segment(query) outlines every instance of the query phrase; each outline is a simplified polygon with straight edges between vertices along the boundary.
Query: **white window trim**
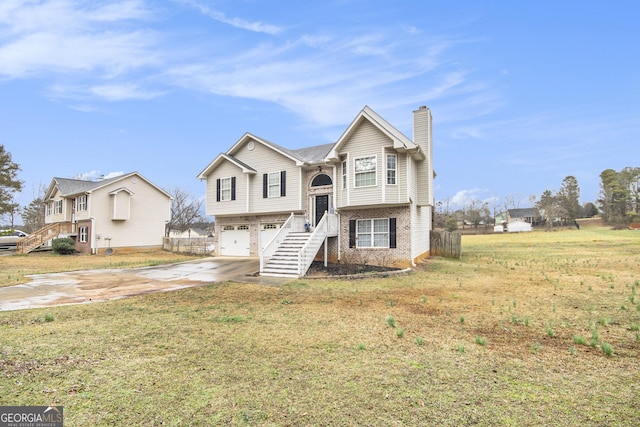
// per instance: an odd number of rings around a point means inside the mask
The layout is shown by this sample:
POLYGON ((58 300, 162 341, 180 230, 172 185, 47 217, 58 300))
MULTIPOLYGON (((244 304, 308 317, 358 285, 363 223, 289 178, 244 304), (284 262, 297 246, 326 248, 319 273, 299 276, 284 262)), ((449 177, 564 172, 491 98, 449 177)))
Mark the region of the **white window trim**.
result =
POLYGON ((385 158, 385 167, 386 171, 385 178, 386 185, 398 185, 398 158, 396 154, 387 154, 385 158), (394 162, 395 168, 392 169, 388 167, 388 162, 389 158, 394 158, 395 160, 394 162), (394 182, 392 183, 389 182, 389 172, 393 170, 393 178, 394 182))
POLYGON ((82 226, 80 227, 79 228, 79 232, 78 239, 79 237, 79 242, 83 243, 87 243, 88 241, 88 227, 86 226, 82 226))
POLYGON ((220 200, 221 202, 226 201, 231 201, 232 199, 232 179, 231 177, 227 177, 225 178, 221 178, 220 181, 220 200), (228 183, 228 188, 225 187, 225 183, 228 183), (225 192, 229 192, 228 193, 227 197, 225 197, 225 192))
POLYGON ((86 194, 77 197, 76 205, 77 211, 87 211, 87 206, 88 208, 87 201, 87 196, 86 194))
POLYGON ((281 172, 280 171, 276 172, 269 172, 267 175, 267 194, 268 198, 276 198, 281 197, 281 172), (277 175, 277 184, 271 182, 272 175, 277 175), (272 190, 273 188, 276 194, 272 195, 272 190))
POLYGON ((386 249, 390 248, 390 223, 389 218, 372 218, 370 219, 360 219, 356 220, 356 248, 369 249, 386 249), (371 239, 371 246, 360 246, 360 235, 364 235, 365 233, 358 233, 359 226, 359 222, 369 221, 371 225, 371 231, 366 234, 370 235, 371 239), (387 231, 384 233, 379 232, 375 232, 375 220, 385 220, 387 224, 387 231), (386 239, 387 243, 386 246, 375 246, 375 235, 381 235, 386 234, 387 238, 386 239))
POLYGON ((347 188, 348 170, 348 164, 347 160, 343 160, 345 161, 342 161, 342 188, 343 190, 347 188))
POLYGON ((358 188, 375 187, 377 184, 377 155, 367 156, 359 157, 354 159, 354 187, 358 188), (356 166, 359 160, 363 160, 364 159, 371 159, 375 168, 371 171, 364 171, 358 172, 356 166), (373 172, 374 176, 374 183, 365 185, 358 185, 358 180, 357 178, 358 174, 368 174, 373 172))
POLYGON ((55 215, 62 214, 63 210, 63 201, 61 200, 58 200, 54 201, 54 213, 55 215))

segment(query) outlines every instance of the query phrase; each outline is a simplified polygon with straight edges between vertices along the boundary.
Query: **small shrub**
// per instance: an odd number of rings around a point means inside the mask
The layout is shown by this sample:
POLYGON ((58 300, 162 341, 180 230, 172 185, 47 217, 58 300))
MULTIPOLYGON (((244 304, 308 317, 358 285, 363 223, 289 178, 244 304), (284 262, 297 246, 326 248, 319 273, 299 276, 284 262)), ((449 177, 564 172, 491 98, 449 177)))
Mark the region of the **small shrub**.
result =
POLYGON ((465 323, 465 319, 464 316, 460 316, 459 321, 462 325, 463 324, 465 323))
POLYGON ((587 343, 587 341, 585 337, 578 335, 574 335, 572 338, 574 343, 580 345, 586 345, 587 343))
POLYGON ((461 354, 465 353, 465 349, 464 345, 461 344, 456 346, 456 351, 461 354))
POLYGON ((478 336, 476 336, 475 339, 475 343, 482 346, 486 346, 487 342, 486 338, 478 336))
POLYGON ((423 338, 418 336, 418 337, 415 338, 415 344, 419 346, 423 346, 425 342, 423 338))
POLYGON ((50 322, 54 321, 54 316, 51 314, 47 313, 44 318, 45 322, 50 322))
POLYGON ((557 335, 556 334, 554 330, 550 327, 548 325, 545 329, 546 334, 550 337, 553 338, 557 335))
POLYGON ((404 332, 405 332, 403 328, 400 328, 396 330, 396 335, 399 339, 400 338, 404 337, 404 332))
POLYGON ((280 304, 287 305, 292 304, 292 300, 288 299, 284 299, 280 301, 280 304))
POLYGON ((356 350, 362 351, 366 349, 366 347, 364 343, 359 343, 356 348, 358 349, 356 350))
POLYGON ((387 325, 390 327, 395 328, 396 326, 395 319, 391 316, 386 316, 385 320, 387 325))
POLYGON ((608 356, 612 356, 613 354, 613 349, 611 345, 603 342, 600 346, 601 350, 608 356))
POLYGON ((59 254, 64 255, 71 254, 75 253, 75 241, 71 238, 57 238, 52 241, 52 247, 53 251, 59 254))

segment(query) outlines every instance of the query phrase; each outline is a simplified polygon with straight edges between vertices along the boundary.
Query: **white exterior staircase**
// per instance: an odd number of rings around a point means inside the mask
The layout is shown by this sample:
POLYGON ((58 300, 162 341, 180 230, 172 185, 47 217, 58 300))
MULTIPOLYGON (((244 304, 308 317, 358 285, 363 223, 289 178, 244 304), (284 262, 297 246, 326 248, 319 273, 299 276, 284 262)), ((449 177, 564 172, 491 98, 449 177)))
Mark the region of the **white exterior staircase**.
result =
MULTIPOLYGON (((338 215, 326 213, 311 232, 306 222, 304 216, 291 214, 290 218, 285 222, 279 231, 261 252, 260 257, 260 276, 299 278, 304 276, 322 245, 328 238, 337 236, 338 230, 338 215)), ((325 244, 325 266, 327 257, 325 244)))
POLYGON ((260 274, 264 276, 289 277, 298 278, 299 274, 300 252, 309 240, 311 236, 311 232, 290 232, 279 245, 274 253, 264 267, 260 274))

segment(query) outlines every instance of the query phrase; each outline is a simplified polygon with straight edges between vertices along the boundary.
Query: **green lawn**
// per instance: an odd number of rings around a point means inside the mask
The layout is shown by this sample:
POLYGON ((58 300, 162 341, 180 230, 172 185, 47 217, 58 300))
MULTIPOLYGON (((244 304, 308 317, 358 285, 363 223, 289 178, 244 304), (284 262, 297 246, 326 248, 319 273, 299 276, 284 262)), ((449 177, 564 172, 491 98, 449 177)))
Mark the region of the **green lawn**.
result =
POLYGON ((347 281, 304 279, 271 286, 236 283, 223 283, 102 303, 0 313, 0 405, 64 405, 65 426, 166 425, 348 426, 353 425, 509 425, 640 426, 640 232, 599 229, 476 236, 464 236, 462 260, 429 259, 410 275, 347 281))

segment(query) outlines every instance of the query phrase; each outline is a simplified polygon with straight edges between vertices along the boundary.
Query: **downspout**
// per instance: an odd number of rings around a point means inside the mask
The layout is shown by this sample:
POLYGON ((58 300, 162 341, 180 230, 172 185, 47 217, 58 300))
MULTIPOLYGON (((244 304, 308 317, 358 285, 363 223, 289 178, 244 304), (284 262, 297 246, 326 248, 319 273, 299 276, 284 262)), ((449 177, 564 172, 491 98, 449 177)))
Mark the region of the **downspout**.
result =
POLYGON ((95 219, 94 217, 90 217, 91 223, 91 241, 90 245, 91 249, 91 253, 95 255, 97 252, 96 234, 95 225, 95 219))

